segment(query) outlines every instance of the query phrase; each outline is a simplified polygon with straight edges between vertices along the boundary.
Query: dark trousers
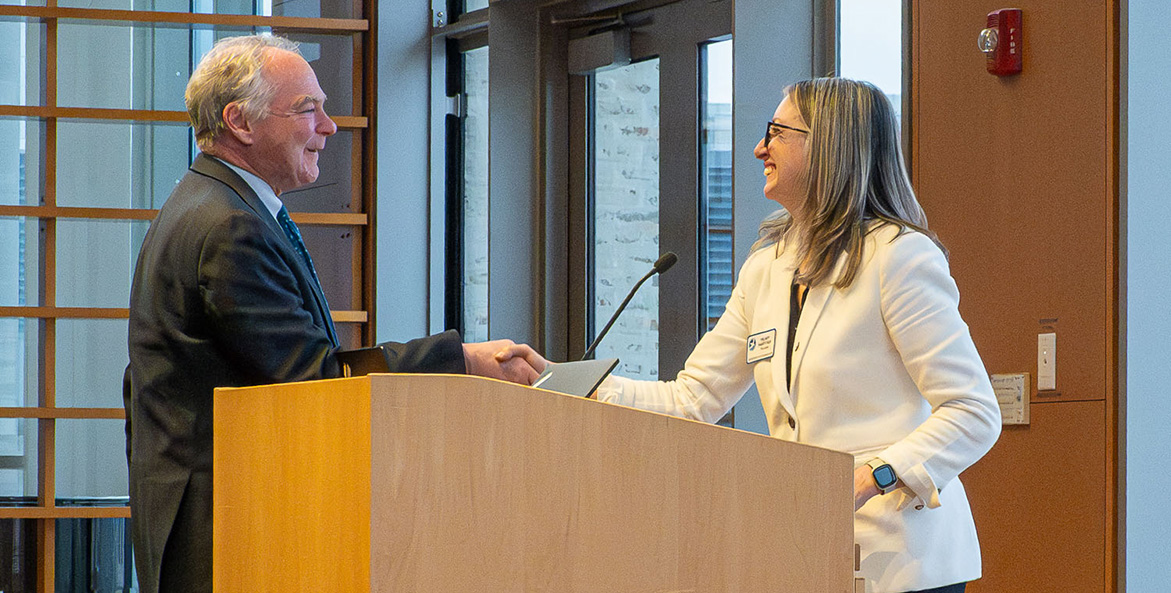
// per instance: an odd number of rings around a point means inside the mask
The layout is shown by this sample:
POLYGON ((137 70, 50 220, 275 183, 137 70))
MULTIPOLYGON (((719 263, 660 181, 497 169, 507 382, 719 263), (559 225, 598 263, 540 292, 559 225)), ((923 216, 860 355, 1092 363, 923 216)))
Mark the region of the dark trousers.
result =
POLYGON ((907 592, 910 593, 964 593, 966 585, 966 583, 955 584, 926 590, 907 592))
POLYGON ((192 474, 166 544, 160 568, 158 593, 212 593, 212 486, 211 473, 197 472, 192 474))

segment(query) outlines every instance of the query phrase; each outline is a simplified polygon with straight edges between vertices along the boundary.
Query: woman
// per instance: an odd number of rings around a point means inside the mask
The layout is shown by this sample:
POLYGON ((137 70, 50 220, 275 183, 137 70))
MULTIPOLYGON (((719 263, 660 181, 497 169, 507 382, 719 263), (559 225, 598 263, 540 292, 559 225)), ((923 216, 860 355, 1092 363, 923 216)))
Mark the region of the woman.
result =
POLYGON ((968 502, 958 474, 985 454, 999 435, 1000 415, 988 376, 958 310, 958 293, 941 246, 937 243, 910 186, 899 147, 895 115, 887 98, 870 83, 826 77, 789 86, 754 155, 764 162, 765 194, 784 208, 761 225, 761 237, 742 269, 736 288, 717 326, 703 337, 674 382, 642 382, 612 376, 598 392, 601 400, 712 422, 728 412, 755 380, 773 437, 849 452, 854 455, 855 539, 861 547, 861 572, 877 593, 919 591, 957 592, 981 574, 979 548, 968 502))

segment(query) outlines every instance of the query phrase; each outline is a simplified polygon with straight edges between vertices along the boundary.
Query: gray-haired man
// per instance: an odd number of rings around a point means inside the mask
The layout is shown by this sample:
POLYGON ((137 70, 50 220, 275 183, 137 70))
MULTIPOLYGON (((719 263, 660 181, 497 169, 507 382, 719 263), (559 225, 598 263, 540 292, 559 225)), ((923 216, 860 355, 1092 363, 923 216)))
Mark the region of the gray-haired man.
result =
MULTIPOLYGON (((318 177, 318 154, 338 128, 324 111, 325 96, 310 65, 298 54, 296 44, 276 36, 250 36, 222 40, 204 57, 189 81, 185 99, 201 153, 163 206, 142 245, 131 291, 126 405, 133 538, 141 592, 211 591, 212 471, 212 393, 214 388, 319 379, 338 376, 338 339, 308 251, 279 196, 318 177)), ((531 384, 546 362, 530 348, 507 340, 465 345, 454 331, 401 344, 387 344, 397 372, 466 372, 531 384)))

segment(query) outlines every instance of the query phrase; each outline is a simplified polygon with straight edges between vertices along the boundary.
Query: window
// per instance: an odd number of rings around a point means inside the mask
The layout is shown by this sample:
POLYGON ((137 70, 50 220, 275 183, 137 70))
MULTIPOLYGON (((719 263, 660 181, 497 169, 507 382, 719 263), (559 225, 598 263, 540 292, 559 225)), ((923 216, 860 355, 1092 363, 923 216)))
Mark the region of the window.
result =
MULTIPOLYGON (((598 332, 636 283, 660 256, 659 214, 659 159, 660 59, 653 59, 593 75, 592 94, 593 128, 592 172, 593 278, 593 317, 598 332)), ((620 374, 632 378, 656 380, 658 376, 658 337, 659 315, 658 280, 657 276, 637 293, 596 350, 596 358, 620 358, 620 374)))
POLYGON ((489 340, 488 310, 489 300, 489 241, 488 146, 488 47, 482 46, 463 52, 462 97, 463 114, 461 123, 462 171, 461 198, 462 240, 459 248, 462 252, 462 328, 465 341, 472 342, 489 340))
POLYGON ((700 232, 701 250, 700 296, 701 308, 700 333, 710 330, 719 319, 732 292, 734 282, 733 241, 732 164, 732 39, 727 39, 701 45, 701 88, 700 205, 703 225, 700 232))
POLYGON ((0 0, 0 414, 0 543, 0 590, 118 590, 134 586, 127 537, 127 481, 120 378, 127 363, 127 302, 136 254, 152 218, 195 155, 183 105, 183 91, 194 64, 218 37, 289 27, 316 72, 341 130, 321 155, 322 176, 313 186, 283 195, 303 231, 334 313, 343 344, 354 347, 370 342, 371 272, 363 254, 370 251, 367 216, 373 201, 365 97, 373 52, 361 3, 325 0, 283 4, 200 0, 179 24, 151 22, 154 13, 114 12, 87 2, 64 2, 57 6, 23 6, 0 0), (245 26, 228 24, 227 14, 248 15, 245 26))
POLYGON ((442 87, 433 86, 433 94, 444 99, 436 107, 445 108, 443 148, 445 167, 442 189, 445 204, 438 215, 444 221, 443 328, 459 330, 465 342, 481 342, 489 339, 490 208, 489 183, 489 57, 486 2, 454 0, 448 3, 456 21, 435 33, 433 43, 444 50, 446 59, 432 75, 443 80, 442 87))
POLYGON ((445 329, 458 329, 466 342, 488 341, 488 279, 489 265, 488 232, 490 227, 488 189, 488 56, 487 35, 480 33, 466 39, 447 39, 447 74, 446 93, 451 112, 446 115, 446 177, 445 182, 446 204, 443 215, 446 223, 445 258, 445 329))
POLYGON ((879 87, 889 98, 900 117, 902 109, 903 69, 903 0, 839 0, 839 73, 844 77, 869 81, 879 87))

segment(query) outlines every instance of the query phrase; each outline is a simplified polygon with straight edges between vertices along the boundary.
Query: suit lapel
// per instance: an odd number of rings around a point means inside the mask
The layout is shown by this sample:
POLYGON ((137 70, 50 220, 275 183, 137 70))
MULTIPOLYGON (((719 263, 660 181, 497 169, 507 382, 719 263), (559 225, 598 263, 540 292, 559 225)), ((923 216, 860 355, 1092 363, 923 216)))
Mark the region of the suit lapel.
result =
POLYGON ((204 154, 200 153, 192 163, 191 170, 222 182, 234 190, 249 208, 275 233, 279 236, 284 236, 283 230, 255 192, 239 175, 221 162, 204 154))
POLYGON ((296 272, 311 288, 311 294, 324 324, 326 333, 331 333, 328 328, 330 311, 322 289, 317 279, 294 249, 284 231, 256 193, 238 174, 218 160, 201 153, 193 161, 190 169, 195 172, 215 179, 229 186, 256 215, 265 223, 272 232, 282 239, 280 243, 286 247, 285 259, 290 262, 296 272))

